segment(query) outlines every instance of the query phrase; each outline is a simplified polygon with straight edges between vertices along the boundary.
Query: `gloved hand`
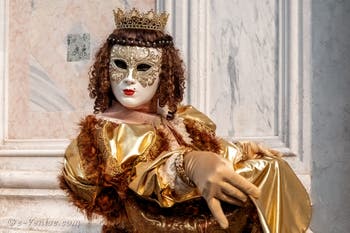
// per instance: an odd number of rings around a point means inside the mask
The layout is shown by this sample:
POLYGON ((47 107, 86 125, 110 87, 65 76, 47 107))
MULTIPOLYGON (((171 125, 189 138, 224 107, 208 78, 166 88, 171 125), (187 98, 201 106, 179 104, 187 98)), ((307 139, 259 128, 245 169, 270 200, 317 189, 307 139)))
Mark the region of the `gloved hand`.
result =
POLYGON ((234 171, 231 163, 225 159, 212 152, 198 151, 193 151, 188 153, 184 157, 184 167, 186 175, 195 183, 201 194, 206 201, 211 212, 222 228, 228 228, 228 221, 221 207, 220 200, 236 205, 242 206, 243 203, 247 201, 247 194, 257 198, 261 194, 258 188, 234 171))

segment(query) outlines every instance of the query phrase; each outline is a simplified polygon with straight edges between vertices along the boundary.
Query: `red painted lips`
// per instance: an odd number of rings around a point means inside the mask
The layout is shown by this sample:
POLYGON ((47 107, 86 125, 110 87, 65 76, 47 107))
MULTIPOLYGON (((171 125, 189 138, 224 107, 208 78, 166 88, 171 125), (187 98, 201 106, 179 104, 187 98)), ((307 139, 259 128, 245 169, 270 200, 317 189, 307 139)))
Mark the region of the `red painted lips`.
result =
POLYGON ((124 89, 123 91, 125 95, 130 96, 131 96, 136 92, 134 90, 130 89, 124 89))

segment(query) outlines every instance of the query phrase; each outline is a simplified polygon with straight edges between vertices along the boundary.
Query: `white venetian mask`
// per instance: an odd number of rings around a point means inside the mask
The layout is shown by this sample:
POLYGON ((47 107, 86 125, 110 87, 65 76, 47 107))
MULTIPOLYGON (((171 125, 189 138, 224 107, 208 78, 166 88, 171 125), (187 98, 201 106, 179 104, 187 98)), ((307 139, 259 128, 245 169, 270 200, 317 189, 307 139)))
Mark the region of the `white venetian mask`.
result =
POLYGON ((143 47, 131 46, 114 45, 111 51, 110 57, 109 72, 112 90, 117 100, 124 106, 128 108, 137 108, 149 102, 155 94, 157 90, 159 82, 159 76, 161 65, 161 49, 143 47))

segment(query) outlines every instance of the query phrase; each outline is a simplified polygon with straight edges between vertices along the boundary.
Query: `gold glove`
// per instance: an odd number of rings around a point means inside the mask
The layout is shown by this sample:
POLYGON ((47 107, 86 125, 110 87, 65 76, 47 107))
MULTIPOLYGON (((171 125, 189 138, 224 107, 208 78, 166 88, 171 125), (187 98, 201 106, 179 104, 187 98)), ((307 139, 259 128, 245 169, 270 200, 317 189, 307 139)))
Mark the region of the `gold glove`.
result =
POLYGON ((203 197, 206 201, 211 212, 222 228, 228 228, 228 221, 221 207, 220 200, 235 205, 242 206, 247 200, 247 194, 257 198, 260 194, 259 189, 254 185, 238 174, 234 171, 230 162, 212 152, 198 151, 194 151, 187 153, 184 157, 184 168, 186 173, 195 184, 203 197))

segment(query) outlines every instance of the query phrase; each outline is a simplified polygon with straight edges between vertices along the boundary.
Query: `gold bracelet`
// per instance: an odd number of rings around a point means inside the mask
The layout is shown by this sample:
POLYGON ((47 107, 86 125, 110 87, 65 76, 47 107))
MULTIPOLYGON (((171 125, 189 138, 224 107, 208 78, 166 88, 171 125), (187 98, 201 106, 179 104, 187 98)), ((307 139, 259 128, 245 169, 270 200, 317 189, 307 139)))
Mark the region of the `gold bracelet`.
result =
POLYGON ((175 166, 177 175, 181 178, 182 181, 191 187, 196 187, 196 186, 192 180, 187 175, 185 172, 183 164, 183 157, 186 152, 190 152, 187 150, 185 152, 179 153, 175 159, 175 166))

